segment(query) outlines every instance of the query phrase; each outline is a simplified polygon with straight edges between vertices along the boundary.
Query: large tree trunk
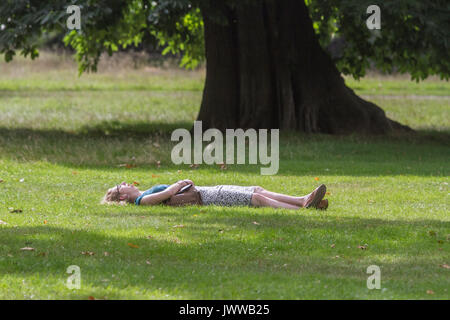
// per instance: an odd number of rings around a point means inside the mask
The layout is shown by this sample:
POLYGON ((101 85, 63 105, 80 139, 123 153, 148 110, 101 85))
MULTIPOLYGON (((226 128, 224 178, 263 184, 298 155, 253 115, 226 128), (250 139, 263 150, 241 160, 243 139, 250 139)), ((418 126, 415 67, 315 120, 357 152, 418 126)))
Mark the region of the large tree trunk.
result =
POLYGON ((202 8, 204 20, 207 68, 206 79, 201 108, 198 119, 202 121, 205 128, 210 127, 221 129, 230 128, 276 128, 294 130, 305 132, 342 133, 360 132, 367 133, 386 133, 403 126, 387 118, 383 110, 375 105, 362 99, 346 86, 342 77, 329 56, 320 46, 314 32, 304 0, 261 0, 252 2, 246 1, 238 2, 236 7, 230 8, 222 1, 210 1, 211 5, 202 8))

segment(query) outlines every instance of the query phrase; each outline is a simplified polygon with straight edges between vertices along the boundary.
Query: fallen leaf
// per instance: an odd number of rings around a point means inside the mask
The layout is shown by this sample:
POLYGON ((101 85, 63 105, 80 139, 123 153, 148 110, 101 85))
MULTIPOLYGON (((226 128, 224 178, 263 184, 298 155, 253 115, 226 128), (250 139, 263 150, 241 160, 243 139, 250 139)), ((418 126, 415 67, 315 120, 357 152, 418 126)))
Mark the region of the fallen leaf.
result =
POLYGON ((440 267, 448 269, 450 269, 450 265, 445 264, 441 264, 443 265, 440 265, 440 267))
POLYGON ((138 186, 140 185, 140 183, 135 181, 133 181, 133 185, 138 186))
POLYGON ((426 293, 429 294, 434 294, 434 291, 430 290, 427 290, 426 293))
POLYGON ((331 195, 331 192, 326 192, 326 195, 331 195))
POLYGON ((335 244, 333 244, 332 243, 331 248, 335 248, 335 244))
POLYGON ((152 174, 152 178, 158 178, 160 176, 158 175, 152 174))
POLYGON ((172 227, 174 228, 182 228, 185 226, 181 224, 182 225, 176 225, 172 227))
POLYGON ((150 235, 149 236, 148 234, 147 239, 152 239, 154 237, 150 235))
POLYGON ((0 225, 6 225, 7 223, 1 220, 0 221, 0 225))
POLYGON ((88 299, 91 300, 96 300, 95 297, 91 296, 89 296, 88 299))
POLYGON ((139 248, 139 246, 132 243, 128 243, 128 246, 134 248, 139 248))
POLYGON ((436 236, 436 232, 432 230, 429 230, 428 233, 430 236, 436 236))
POLYGON ((0 179, 0 183, 4 182, 4 180, 2 179, 0 179))
POLYGON ((319 178, 317 177, 314 178, 315 181, 319 181, 319 178))
POLYGON ((49 222, 46 220, 45 219, 43 223, 46 224, 49 222))
POLYGON ((74 171, 71 173, 74 175, 78 175, 78 172, 74 171))
POLYGON ((132 168, 133 168, 137 166, 134 164, 124 163, 126 164, 119 164, 119 167, 124 167, 129 169, 132 168))
POLYGON ((82 251, 81 254, 84 255, 88 256, 92 256, 96 253, 89 251, 82 251))
POLYGON ((17 209, 10 207, 12 208, 8 208, 10 213, 21 213, 24 211, 21 209, 17 209))
POLYGON ((148 260, 146 260, 146 264, 149 265, 152 263, 148 260))
POLYGON ((182 173, 182 170, 178 170, 177 173, 180 174, 182 173))
POLYGON ((35 249, 31 247, 25 247, 20 249, 22 251, 34 251, 35 249))
POLYGON ((41 252, 36 255, 38 256, 42 256, 43 257, 47 256, 47 253, 45 252, 41 252))

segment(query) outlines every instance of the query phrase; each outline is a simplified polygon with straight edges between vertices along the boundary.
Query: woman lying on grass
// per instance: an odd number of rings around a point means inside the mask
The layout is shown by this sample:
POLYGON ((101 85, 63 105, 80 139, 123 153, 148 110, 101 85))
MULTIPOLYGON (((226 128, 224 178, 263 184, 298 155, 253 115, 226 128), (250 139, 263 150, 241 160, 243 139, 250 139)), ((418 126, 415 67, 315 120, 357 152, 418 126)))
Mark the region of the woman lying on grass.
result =
POLYGON ((128 184, 124 182, 116 186, 109 189, 103 200, 103 203, 133 203, 137 205, 155 205, 166 202, 172 197, 185 189, 191 188, 199 192, 202 204, 207 205, 232 206, 245 206, 266 207, 291 209, 308 208, 326 209, 328 206, 328 200, 322 200, 326 192, 326 186, 323 184, 307 195, 300 197, 286 195, 265 190, 261 187, 257 186, 244 187, 244 186, 225 185, 211 186, 207 187, 201 186, 194 187, 194 182, 188 180, 181 180, 171 185, 157 185, 143 192, 139 190, 136 186, 128 184))

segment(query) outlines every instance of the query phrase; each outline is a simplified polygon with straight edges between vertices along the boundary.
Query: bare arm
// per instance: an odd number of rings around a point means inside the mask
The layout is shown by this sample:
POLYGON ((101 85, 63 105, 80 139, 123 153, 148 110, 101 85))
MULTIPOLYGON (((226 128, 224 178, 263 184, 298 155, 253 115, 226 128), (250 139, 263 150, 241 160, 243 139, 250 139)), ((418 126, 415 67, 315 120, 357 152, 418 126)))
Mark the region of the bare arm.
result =
POLYGON ((143 205, 155 205, 160 203, 168 199, 173 195, 177 193, 180 189, 188 184, 192 184, 192 181, 188 180, 181 180, 171 185, 166 189, 160 192, 148 195, 143 197, 141 200, 140 204, 143 205))

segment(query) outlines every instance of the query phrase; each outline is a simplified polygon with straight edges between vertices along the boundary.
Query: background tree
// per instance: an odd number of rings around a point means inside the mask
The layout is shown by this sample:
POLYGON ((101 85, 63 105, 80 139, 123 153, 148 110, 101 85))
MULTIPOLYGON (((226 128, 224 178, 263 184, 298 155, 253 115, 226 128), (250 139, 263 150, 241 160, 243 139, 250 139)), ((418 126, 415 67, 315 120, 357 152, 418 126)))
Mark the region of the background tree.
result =
MULTIPOLYGON (((302 0, 167 0, 157 1, 81 0, 71 2, 81 6, 82 18, 82 30, 69 32, 64 41, 75 49, 80 71, 95 71, 101 53, 105 51, 111 54, 119 48, 140 44, 144 35, 148 34, 168 52, 183 52, 182 66, 194 67, 205 57, 207 62, 206 79, 199 116, 205 127, 228 128, 277 128, 309 132, 340 133, 358 132, 371 133, 385 133, 405 127, 387 118, 381 108, 359 97, 345 85, 341 73, 362 77, 370 63, 383 71, 390 72, 395 68, 402 73, 409 72, 414 80, 420 80, 436 73, 447 80, 449 75, 449 2, 436 0, 428 1, 400 0, 381 3, 381 30, 368 30, 365 23, 368 16, 365 11, 372 2, 357 0, 310 0, 306 3, 302 0), (324 48, 335 37, 344 38, 346 45, 337 60, 333 60, 324 48)), ((60 0, 42 2, 37 0, 4 0, 0 5, 0 51, 8 62, 19 49, 24 56, 37 57, 38 38, 42 33, 66 30, 66 7, 70 4, 60 0)))

